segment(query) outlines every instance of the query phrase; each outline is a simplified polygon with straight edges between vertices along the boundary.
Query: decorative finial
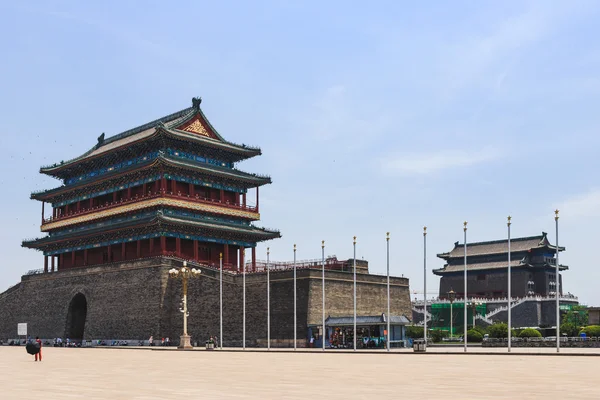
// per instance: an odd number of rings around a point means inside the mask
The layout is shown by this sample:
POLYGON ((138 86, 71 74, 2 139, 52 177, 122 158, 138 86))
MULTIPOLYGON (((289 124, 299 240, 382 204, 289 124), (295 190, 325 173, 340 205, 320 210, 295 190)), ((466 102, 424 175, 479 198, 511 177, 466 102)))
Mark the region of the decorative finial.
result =
POLYGON ((511 221, 512 217, 510 216, 508 216, 507 219, 507 225, 509 226, 511 225, 511 221))
POLYGON ((267 255, 271 254, 270 253, 270 249, 271 248, 267 247, 267 255))
POLYGON ((196 97, 192 98, 192 107, 197 110, 200 108, 201 101, 202 101, 201 97, 196 97))
POLYGON ((322 240, 322 248, 326 247, 325 246, 325 242, 326 241, 322 240))
POLYGON ((464 228, 464 231, 468 230, 467 229, 467 224, 468 224, 466 220, 463 224, 464 228))
POLYGON ((559 218, 559 211, 557 208, 555 211, 555 220, 558 220, 559 218))
POLYGON ((105 134, 104 132, 97 138, 98 144, 97 142, 97 147, 101 146, 104 142, 105 138, 105 134))
POLYGON ((353 243, 356 244, 356 236, 354 236, 353 239, 353 243))
POLYGON ((425 225, 423 228, 423 235, 426 236, 427 234, 427 228, 425 225))
POLYGON ((296 244, 294 244, 294 251, 296 251, 296 244))
POLYGON ((221 260, 223 257, 223 253, 220 253, 219 256, 221 260))
POLYGON ((388 242, 390 238, 390 234, 388 231, 386 234, 386 239, 388 242))

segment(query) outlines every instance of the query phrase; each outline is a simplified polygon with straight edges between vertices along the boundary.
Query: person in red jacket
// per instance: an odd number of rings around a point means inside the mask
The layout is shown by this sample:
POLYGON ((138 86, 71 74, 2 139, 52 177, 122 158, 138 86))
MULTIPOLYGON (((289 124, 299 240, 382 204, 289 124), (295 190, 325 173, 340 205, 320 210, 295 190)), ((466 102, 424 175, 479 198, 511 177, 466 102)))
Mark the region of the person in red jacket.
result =
POLYGON ((38 353, 35 354, 35 361, 38 361, 38 357, 39 355, 39 360, 41 363, 42 359, 42 341, 38 338, 40 337, 36 337, 36 343, 38 343, 40 349, 38 353))

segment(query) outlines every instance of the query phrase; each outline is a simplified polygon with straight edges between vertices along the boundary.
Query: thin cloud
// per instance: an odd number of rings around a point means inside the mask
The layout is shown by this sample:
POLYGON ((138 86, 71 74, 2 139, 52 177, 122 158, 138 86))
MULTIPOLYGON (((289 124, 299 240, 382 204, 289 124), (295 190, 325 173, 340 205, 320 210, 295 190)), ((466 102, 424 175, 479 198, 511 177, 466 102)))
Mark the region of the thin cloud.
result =
POLYGON ((574 196, 559 204, 558 209, 570 218, 595 217, 600 217, 600 187, 587 193, 574 196))
POLYGON ((430 175, 442 171, 455 168, 466 167, 493 161, 501 157, 501 153, 497 151, 493 151, 489 149, 484 149, 479 151, 465 151, 459 150, 441 151, 432 153, 406 154, 399 154, 384 160, 381 165, 384 172, 394 174, 407 176, 420 175, 430 175))

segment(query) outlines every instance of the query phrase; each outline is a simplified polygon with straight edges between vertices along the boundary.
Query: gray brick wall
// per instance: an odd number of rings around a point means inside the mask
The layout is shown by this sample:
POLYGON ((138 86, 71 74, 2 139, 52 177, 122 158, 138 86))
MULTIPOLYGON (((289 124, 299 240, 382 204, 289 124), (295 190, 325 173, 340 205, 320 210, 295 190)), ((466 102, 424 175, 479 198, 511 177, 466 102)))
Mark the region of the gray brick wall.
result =
MULTIPOLYGON (((47 338, 64 337, 69 305, 76 293, 85 294, 88 308, 84 334, 85 339, 146 339, 152 334, 155 338, 170 337, 176 342, 182 330, 182 315, 179 311, 182 287, 180 281, 168 278, 168 269, 182 264, 166 257, 147 260, 71 270, 50 274, 24 276, 20 284, 0 295, 0 339, 15 338, 17 322, 28 322, 30 334, 47 338)), ((203 268, 201 276, 189 280, 188 296, 189 308, 188 331, 193 340, 203 341, 212 335, 219 335, 219 272, 203 268)), ((293 336, 293 271, 271 272, 271 336, 274 342, 291 345, 290 340, 293 336)), ((267 336, 266 289, 266 273, 246 275, 246 346, 264 345, 267 336)), ((297 335, 300 345, 304 344, 308 324, 321 324, 321 272, 317 270, 297 270, 297 294, 298 318, 297 335)), ((224 273, 223 285, 224 301, 223 336, 225 346, 240 346, 242 341, 242 277, 224 273)), ((326 314, 331 316, 352 315, 353 308, 352 287, 352 274, 346 272, 326 271, 326 314)), ((377 315, 386 311, 386 277, 358 273, 357 296, 358 315, 377 315)), ((411 316, 408 278, 391 278, 392 314, 411 316)))

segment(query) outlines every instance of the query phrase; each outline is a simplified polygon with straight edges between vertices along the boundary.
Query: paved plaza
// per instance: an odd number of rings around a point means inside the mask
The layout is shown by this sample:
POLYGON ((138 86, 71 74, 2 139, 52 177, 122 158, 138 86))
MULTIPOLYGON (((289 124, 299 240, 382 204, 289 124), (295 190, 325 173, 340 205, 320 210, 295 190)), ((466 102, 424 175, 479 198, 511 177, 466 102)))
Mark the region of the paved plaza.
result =
MULTIPOLYGON (((117 399, 140 400, 169 399, 220 399, 227 398, 250 399, 296 399, 319 398, 333 399, 400 398, 427 399, 447 398, 472 399, 597 399, 600 395, 600 385, 596 379, 600 357, 562 356, 518 354, 507 356, 489 354, 429 354, 423 355, 401 352, 386 354, 334 352, 321 353, 301 351, 295 354, 290 352, 226 351, 180 351, 169 349, 86 349, 44 348, 44 361, 38 364, 20 347, 2 346, 0 350, 0 399, 117 399)), ((462 349, 441 349, 448 352, 462 349)))

